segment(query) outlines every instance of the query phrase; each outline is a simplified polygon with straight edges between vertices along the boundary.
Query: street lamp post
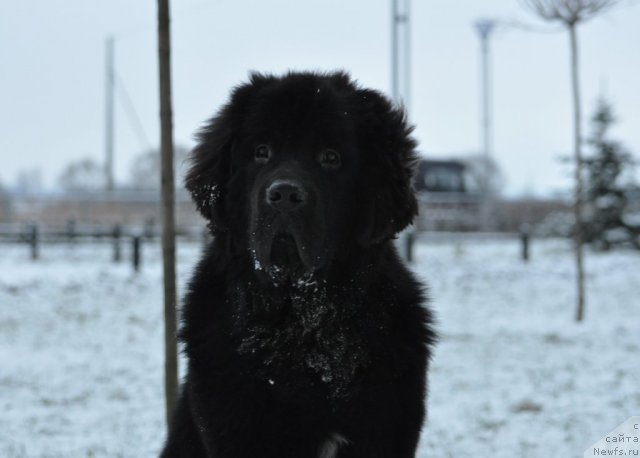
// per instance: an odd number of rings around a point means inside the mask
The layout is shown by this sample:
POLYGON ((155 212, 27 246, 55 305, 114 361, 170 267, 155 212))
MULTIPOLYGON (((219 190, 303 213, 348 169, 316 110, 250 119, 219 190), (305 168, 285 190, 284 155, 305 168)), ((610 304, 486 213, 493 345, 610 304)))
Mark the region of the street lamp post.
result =
MULTIPOLYGON (((411 57, 410 0, 391 0, 392 9, 391 14, 391 92, 393 101, 399 106, 403 106, 407 117, 410 121, 411 70, 411 57)), ((400 253, 408 263, 412 260, 412 228, 407 228, 399 235, 396 243, 400 253)))
POLYGON ((490 159, 492 152, 491 121, 491 92, 489 60, 489 39, 492 32, 496 26, 496 21, 489 19, 482 19, 475 22, 475 28, 480 38, 481 44, 481 92, 482 94, 481 111, 482 152, 484 165, 482 173, 482 194, 481 221, 482 229, 486 231, 490 228, 490 192, 489 188, 490 164, 490 159))
POLYGON ((112 35, 106 39, 105 66, 106 73, 105 84, 105 164, 106 186, 108 192, 113 191, 114 187, 114 77, 115 73, 114 68, 114 39, 112 35))
POLYGON ((391 91, 393 100, 398 104, 403 104, 408 117, 409 116, 411 84, 411 40, 410 17, 410 0, 392 0, 392 12, 391 17, 392 21, 391 66, 391 91))

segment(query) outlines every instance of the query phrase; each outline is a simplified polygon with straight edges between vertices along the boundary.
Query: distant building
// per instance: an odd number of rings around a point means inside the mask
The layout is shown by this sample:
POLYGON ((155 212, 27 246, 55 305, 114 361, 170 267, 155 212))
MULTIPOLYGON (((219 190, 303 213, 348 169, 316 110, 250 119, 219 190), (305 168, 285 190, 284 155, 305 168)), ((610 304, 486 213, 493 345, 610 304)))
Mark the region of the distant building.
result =
POLYGON ((419 214, 416 224, 418 230, 434 230, 469 231, 478 230, 480 226, 480 209, 481 197, 478 179, 463 161, 455 160, 421 160, 418 165, 414 185, 417 192, 419 204, 419 214))

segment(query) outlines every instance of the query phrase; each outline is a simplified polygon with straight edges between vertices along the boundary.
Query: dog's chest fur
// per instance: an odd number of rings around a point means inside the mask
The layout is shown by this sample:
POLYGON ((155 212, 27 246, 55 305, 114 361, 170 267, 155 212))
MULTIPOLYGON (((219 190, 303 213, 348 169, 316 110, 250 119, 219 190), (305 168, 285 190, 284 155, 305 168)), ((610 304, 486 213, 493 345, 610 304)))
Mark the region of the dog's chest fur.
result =
POLYGON ((349 443, 347 439, 339 434, 334 433, 327 439, 321 444, 319 451, 318 458, 336 458, 339 450, 343 446, 349 443))
POLYGON ((364 297, 360 291, 330 291, 325 285, 312 283, 297 283, 292 286, 275 288, 273 295, 253 288, 249 285, 237 288, 232 298, 236 310, 234 331, 238 340, 238 353, 243 356, 258 359, 259 375, 272 385, 283 383, 291 384, 280 388, 295 391, 298 382, 304 390, 304 384, 309 383, 322 386, 330 399, 337 400, 347 396, 350 388, 359 371, 370 363, 370 352, 366 331, 374 319, 364 307, 364 297))

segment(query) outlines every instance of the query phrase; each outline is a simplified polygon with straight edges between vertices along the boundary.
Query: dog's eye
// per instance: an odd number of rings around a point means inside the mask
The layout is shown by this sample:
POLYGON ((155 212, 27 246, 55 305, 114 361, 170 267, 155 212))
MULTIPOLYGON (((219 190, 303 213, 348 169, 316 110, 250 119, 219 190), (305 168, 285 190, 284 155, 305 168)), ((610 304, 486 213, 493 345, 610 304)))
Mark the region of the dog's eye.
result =
POLYGON ((339 153, 334 150, 329 149, 322 152, 319 157, 319 161, 323 168, 328 169, 335 169, 341 166, 341 158, 339 153))
POLYGON ((263 145, 258 145, 255 150, 254 157, 256 161, 260 163, 264 163, 268 162, 271 156, 271 150, 268 145, 267 145, 261 144, 263 145))

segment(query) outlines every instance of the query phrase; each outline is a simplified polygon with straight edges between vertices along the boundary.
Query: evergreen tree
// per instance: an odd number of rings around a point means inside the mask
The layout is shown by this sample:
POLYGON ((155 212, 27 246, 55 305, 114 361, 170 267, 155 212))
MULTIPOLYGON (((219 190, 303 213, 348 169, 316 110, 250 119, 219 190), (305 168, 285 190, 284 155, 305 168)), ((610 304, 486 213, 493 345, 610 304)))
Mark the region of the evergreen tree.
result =
POLYGON ((620 143, 609 138, 609 131, 615 120, 611 106, 606 100, 600 100, 592 120, 592 135, 588 141, 593 153, 583 161, 586 173, 586 185, 584 201, 588 204, 585 235, 586 241, 593 244, 597 249, 607 250, 616 244, 631 244, 640 249, 640 227, 635 227, 625 222, 625 215, 628 205, 628 195, 632 187, 625 179, 625 175, 633 165, 632 157, 620 143))

